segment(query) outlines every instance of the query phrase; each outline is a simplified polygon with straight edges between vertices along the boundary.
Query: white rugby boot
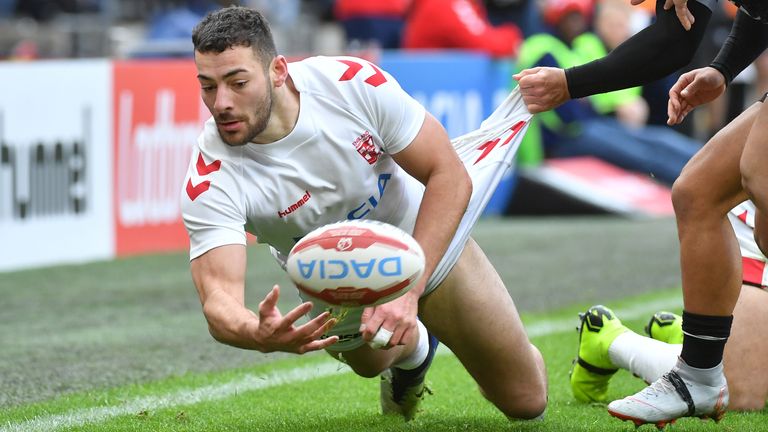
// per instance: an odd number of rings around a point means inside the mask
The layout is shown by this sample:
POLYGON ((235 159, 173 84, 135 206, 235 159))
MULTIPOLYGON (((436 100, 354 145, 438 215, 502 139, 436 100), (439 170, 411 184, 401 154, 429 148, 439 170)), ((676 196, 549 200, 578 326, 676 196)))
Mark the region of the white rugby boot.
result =
POLYGON ((703 370, 690 367, 679 357, 677 364, 672 370, 644 389, 634 395, 612 402, 608 406, 608 410, 611 415, 620 419, 632 421, 637 426, 650 423, 656 425, 660 429, 682 417, 696 417, 718 421, 723 417, 729 401, 729 394, 722 363, 713 368, 703 370))

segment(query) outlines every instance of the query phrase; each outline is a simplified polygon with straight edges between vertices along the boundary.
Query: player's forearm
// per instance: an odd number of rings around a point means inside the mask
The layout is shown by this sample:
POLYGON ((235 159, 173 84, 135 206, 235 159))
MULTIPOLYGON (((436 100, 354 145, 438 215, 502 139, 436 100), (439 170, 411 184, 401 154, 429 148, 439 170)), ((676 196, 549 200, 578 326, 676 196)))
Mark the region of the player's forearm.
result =
POLYGON ((576 67, 566 69, 566 77, 571 98, 578 98, 640 85, 654 81, 668 75, 689 63, 702 39, 711 15, 711 10, 697 1, 689 1, 688 6, 695 18, 695 24, 687 32, 680 23, 673 9, 664 11, 657 2, 657 19, 653 24, 624 42, 605 57, 576 67))
POLYGON ((731 32, 716 57, 710 65, 722 73, 729 84, 735 77, 755 60, 768 46, 768 26, 750 17, 740 10, 732 27, 731 32))
POLYGON ((219 342, 239 348, 263 351, 263 347, 256 338, 259 321, 253 312, 245 308, 223 292, 218 292, 208 297, 203 305, 203 312, 208 322, 210 335, 219 342))
POLYGON ((472 182, 463 166, 456 170, 446 169, 431 176, 426 184, 424 196, 420 207, 413 235, 425 251, 425 278, 430 277, 448 247, 466 210, 472 191, 472 182))

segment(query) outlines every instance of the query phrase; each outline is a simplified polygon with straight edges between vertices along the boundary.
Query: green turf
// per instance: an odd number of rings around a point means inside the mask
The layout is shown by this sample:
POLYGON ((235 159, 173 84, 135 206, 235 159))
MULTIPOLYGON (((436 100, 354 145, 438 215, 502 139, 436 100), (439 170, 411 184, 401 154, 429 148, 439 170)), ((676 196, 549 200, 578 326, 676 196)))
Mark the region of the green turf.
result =
MULTIPOLYGON (((296 356, 252 367, 205 374, 192 374, 143 384, 69 395, 50 401, 8 409, 0 415, 0 424, 16 425, 30 418, 46 419, 55 414, 77 413, 92 407, 126 406, 140 400, 190 398, 202 389, 207 396, 201 402, 170 405, 158 402, 94 424, 76 425, 59 430, 84 431, 240 431, 244 430, 309 431, 367 430, 372 431, 447 430, 487 431, 500 430, 595 431, 634 430, 634 425, 610 418, 602 405, 580 404, 571 397, 567 378, 570 362, 576 351, 575 307, 555 313, 530 315, 525 318, 526 325, 531 327, 547 322, 572 322, 575 329, 561 329, 551 334, 533 338, 533 342, 540 348, 547 362, 550 385, 549 406, 544 420, 533 422, 509 422, 481 397, 474 383, 452 354, 443 352, 436 359, 428 377, 433 394, 423 402, 423 410, 414 421, 406 424, 399 418, 381 416, 378 412, 378 382, 374 379, 364 379, 344 371, 328 376, 264 388, 234 392, 217 399, 214 391, 234 382, 242 385, 299 368, 319 371, 336 364, 323 355, 296 356)), ((719 425, 694 419, 682 419, 669 431, 759 430, 768 421, 768 415, 763 413, 743 414, 729 413, 719 425)), ((612 379, 609 398, 617 398, 642 388, 642 382, 622 371, 612 379)), ((675 291, 666 291, 610 304, 618 311, 631 309, 633 305, 646 304, 656 298, 676 299, 680 294, 675 291)), ((624 321, 629 326, 639 332, 646 320, 645 317, 624 321)), ((644 430, 656 430, 651 426, 643 426, 644 430)))
MULTIPOLYGON (((257 383, 274 373, 302 368, 337 368, 325 355, 268 355, 235 349, 215 343, 207 333, 184 253, 169 254, 0 274, 0 382, 0 431, 22 430, 26 420, 41 421, 45 428, 82 414, 82 409, 117 409, 125 415, 109 417, 91 426, 72 426, 70 430, 120 431, 125 430, 387 430, 633 430, 629 424, 610 419, 603 408, 574 403, 567 386, 567 370, 576 348, 575 313, 600 301, 614 307, 660 300, 664 308, 679 302, 677 255, 674 221, 667 219, 637 221, 606 217, 598 218, 487 220, 480 223, 473 234, 498 268, 526 322, 548 364, 550 381, 550 403, 545 421, 530 423, 509 423, 480 397, 473 382, 450 355, 439 356, 430 375, 435 394, 426 400, 423 414, 406 426, 397 419, 383 418, 377 413, 377 382, 345 373, 277 387, 261 388, 257 383), (193 403, 191 397, 206 390, 228 388, 219 399, 193 403), (233 383, 250 390, 233 392, 233 383), (560 333, 549 333, 554 326, 560 333)), ((247 304, 253 309, 274 282, 289 286, 287 279, 260 245, 249 248, 247 304)), ((762 413, 730 415, 718 430, 758 430, 768 419, 762 413)), ((643 385, 625 373, 617 376, 610 395, 616 398, 643 385)), ((284 311, 298 303, 295 289, 284 289, 280 307, 284 311)), ((674 430, 705 430, 710 424, 685 420, 674 430)), ((638 316, 631 322, 639 329, 645 321, 638 316)))

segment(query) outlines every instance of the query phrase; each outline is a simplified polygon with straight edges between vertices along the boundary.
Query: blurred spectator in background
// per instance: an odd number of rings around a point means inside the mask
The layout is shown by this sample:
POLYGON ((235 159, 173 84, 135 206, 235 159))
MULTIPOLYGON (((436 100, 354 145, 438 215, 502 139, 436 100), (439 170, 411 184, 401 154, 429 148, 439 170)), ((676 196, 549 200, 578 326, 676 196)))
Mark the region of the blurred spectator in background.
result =
POLYGON ((385 49, 395 49, 400 48, 405 16, 412 0, 336 0, 334 14, 339 23, 343 26, 348 43, 353 44, 358 43, 363 46, 373 45, 378 48, 385 49))
POLYGON ((522 39, 522 33, 516 25, 510 23, 495 27, 490 23, 485 9, 479 0, 414 0, 407 18, 403 41, 403 49, 463 49, 481 51, 495 57, 515 57, 522 39))
POLYGON ((191 39, 192 31, 193 27, 209 12, 230 4, 235 4, 239 2, 235 1, 219 0, 184 0, 175 2, 175 7, 160 12, 151 19, 148 25, 147 38, 151 40, 170 39, 191 39))
POLYGON ((496 26, 508 23, 514 23, 519 27, 525 37, 544 31, 538 0, 484 0, 490 23, 496 26))
MULTIPOLYGON (((701 147, 700 143, 665 126, 643 126, 643 119, 648 113, 631 105, 641 103, 637 89, 572 100, 551 111, 538 114, 534 119, 522 145, 543 147, 545 157, 563 157, 592 156, 628 170, 651 175, 663 183, 671 185, 689 159, 701 147), (624 118, 625 124, 611 116, 612 113, 624 118), (626 115, 621 112, 625 104, 631 107, 626 115)), ((568 68, 604 56, 606 47, 596 34, 587 32, 589 22, 595 8, 591 0, 547 0, 543 10, 544 22, 552 28, 552 33, 542 33, 527 38, 520 49, 517 66, 521 70, 537 66, 568 68)))
MULTIPOLYGON (((595 35, 586 32, 576 38, 577 43, 574 47, 583 58, 582 61, 589 61, 604 57, 607 53, 615 48, 627 39, 633 34, 632 23, 632 6, 622 0, 603 0, 595 9, 594 25, 595 35)), ((595 108, 600 114, 611 115, 624 124, 631 127, 638 127, 643 126, 647 123, 649 114, 649 107, 642 95, 642 90, 639 86, 613 92, 600 94, 592 96, 591 100, 595 108)))
POLYGON ((55 17, 61 13, 72 13, 95 12, 99 11, 101 6, 101 0, 27 0, 19 1, 11 2, 16 4, 16 12, 18 15, 27 16, 39 21, 48 21, 55 17))

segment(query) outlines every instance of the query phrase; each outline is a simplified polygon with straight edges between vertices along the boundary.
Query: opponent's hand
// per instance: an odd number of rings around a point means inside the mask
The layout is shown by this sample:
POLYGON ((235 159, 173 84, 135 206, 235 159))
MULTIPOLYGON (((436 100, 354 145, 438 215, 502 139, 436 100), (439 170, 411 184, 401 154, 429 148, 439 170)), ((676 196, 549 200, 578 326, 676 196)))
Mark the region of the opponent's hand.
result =
POLYGON ((716 69, 709 67, 705 67, 684 73, 672 87, 669 92, 668 111, 668 119, 667 124, 672 125, 679 124, 685 117, 690 112, 697 106, 711 102, 722 94, 725 90, 726 86, 725 77, 716 69))
POLYGON ((521 94, 529 112, 533 114, 550 110, 559 106, 566 102, 570 99, 565 72, 563 69, 550 67, 537 67, 524 70, 512 76, 518 83, 521 94))
POLYGON ((678 19, 686 31, 690 30, 695 21, 695 18, 687 7, 688 0, 666 0, 664 6, 663 5, 664 10, 668 10, 674 7, 678 19))
POLYGON ((281 351, 301 354, 312 351, 324 349, 338 341, 338 336, 333 336, 323 339, 319 338, 336 324, 336 319, 330 317, 330 312, 325 312, 306 323, 297 327, 293 324, 312 309, 312 302, 306 302, 298 306, 283 316, 276 305, 279 297, 279 286, 275 285, 260 304, 258 312, 259 324, 255 337, 260 344, 260 351, 264 352, 281 351))
MULTIPOLYGON (((695 19, 690 11, 687 7, 687 0, 666 0, 664 6, 663 5, 664 10, 669 10, 674 6, 676 14, 681 24, 682 24, 686 31, 690 30, 695 21, 695 19)), ((646 0, 630 0, 631 5, 638 5, 644 2, 646 0)))
POLYGON ((367 342, 371 342, 380 327, 392 333, 390 340, 382 349, 386 349, 391 348, 397 345, 403 345, 413 336, 413 332, 418 331, 416 327, 418 304, 418 296, 409 291, 409 292, 389 302, 373 307, 368 307, 364 309, 361 318, 361 325, 360 329, 363 339, 367 342))

